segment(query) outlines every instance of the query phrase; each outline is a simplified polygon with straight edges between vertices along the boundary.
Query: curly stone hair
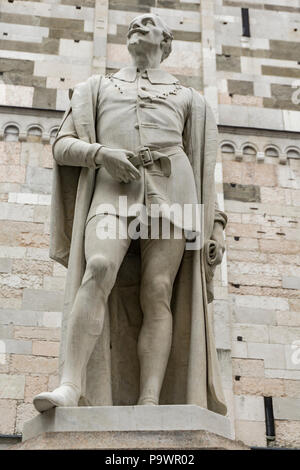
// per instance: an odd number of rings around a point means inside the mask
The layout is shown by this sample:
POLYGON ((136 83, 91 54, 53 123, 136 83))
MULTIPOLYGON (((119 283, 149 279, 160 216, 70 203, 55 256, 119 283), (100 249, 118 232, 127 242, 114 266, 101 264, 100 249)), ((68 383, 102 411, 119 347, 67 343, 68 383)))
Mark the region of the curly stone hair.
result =
POLYGON ((165 60, 170 54, 172 50, 172 44, 173 36, 172 32, 168 26, 166 24, 162 18, 157 15, 155 15, 159 21, 163 29, 163 33, 164 39, 162 45, 163 52, 162 55, 161 62, 165 60))

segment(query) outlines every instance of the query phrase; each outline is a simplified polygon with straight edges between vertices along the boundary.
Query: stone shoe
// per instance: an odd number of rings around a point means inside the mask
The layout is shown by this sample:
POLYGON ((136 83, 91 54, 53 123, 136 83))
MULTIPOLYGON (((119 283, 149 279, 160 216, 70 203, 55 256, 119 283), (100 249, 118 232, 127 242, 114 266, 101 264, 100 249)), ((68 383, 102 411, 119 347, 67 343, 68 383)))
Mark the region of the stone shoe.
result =
POLYGON ((46 411, 54 407, 74 407, 78 406, 78 402, 80 397, 80 391, 71 384, 63 384, 51 392, 44 392, 37 395, 33 398, 33 403, 37 411, 42 412, 46 411))
POLYGON ((154 406, 158 405, 158 400, 156 398, 152 397, 143 397, 145 398, 140 398, 137 404, 137 405, 141 405, 154 406))

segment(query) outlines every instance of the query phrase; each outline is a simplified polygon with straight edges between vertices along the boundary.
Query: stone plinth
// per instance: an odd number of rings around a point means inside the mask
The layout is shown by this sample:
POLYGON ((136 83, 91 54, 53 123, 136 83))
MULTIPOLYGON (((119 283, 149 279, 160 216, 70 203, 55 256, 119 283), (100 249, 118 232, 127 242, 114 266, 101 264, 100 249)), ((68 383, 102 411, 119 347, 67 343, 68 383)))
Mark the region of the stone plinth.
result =
POLYGON ((175 406, 157 406, 93 407, 55 408, 36 417, 26 423, 23 432, 23 442, 13 448, 28 449, 201 449, 205 448, 222 449, 248 449, 245 445, 232 439, 229 419, 220 415, 194 405, 177 405, 175 406))

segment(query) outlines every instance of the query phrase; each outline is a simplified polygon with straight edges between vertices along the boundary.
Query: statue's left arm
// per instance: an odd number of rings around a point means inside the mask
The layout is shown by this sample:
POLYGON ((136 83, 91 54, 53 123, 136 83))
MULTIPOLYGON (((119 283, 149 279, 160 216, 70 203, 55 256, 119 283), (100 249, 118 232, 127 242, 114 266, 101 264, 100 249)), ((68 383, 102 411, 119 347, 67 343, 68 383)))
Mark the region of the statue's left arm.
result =
POLYGON ((219 209, 215 187, 215 181, 214 177, 217 154, 218 132, 215 118, 212 109, 204 98, 198 92, 191 88, 191 98, 190 107, 185 124, 183 135, 183 141, 185 150, 190 160, 193 169, 198 192, 198 194, 202 194, 201 203, 205 205, 209 212, 205 220, 206 228, 207 232, 204 238, 208 241, 211 240, 215 241, 215 251, 217 255, 214 259, 214 264, 220 264, 225 250, 224 229, 227 223, 227 217, 225 213, 219 209))
POLYGON ((217 245, 218 254, 218 258, 219 262, 221 262, 225 249, 225 245, 224 230, 226 226, 227 222, 227 215, 222 211, 219 208, 217 200, 217 196, 215 193, 215 205, 214 222, 213 229, 211 237, 212 240, 216 241, 217 245))

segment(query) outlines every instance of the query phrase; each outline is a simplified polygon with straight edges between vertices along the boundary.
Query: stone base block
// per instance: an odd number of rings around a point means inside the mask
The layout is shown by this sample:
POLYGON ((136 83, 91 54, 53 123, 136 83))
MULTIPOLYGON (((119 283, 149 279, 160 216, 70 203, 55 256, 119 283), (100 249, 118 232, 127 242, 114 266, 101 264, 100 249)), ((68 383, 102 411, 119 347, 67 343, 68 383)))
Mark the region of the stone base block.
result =
POLYGON ((23 433, 23 442, 13 447, 16 449, 139 449, 248 449, 245 445, 232 439, 230 423, 229 419, 225 417, 194 405, 162 406, 84 407, 55 408, 36 417, 25 423, 23 433))

